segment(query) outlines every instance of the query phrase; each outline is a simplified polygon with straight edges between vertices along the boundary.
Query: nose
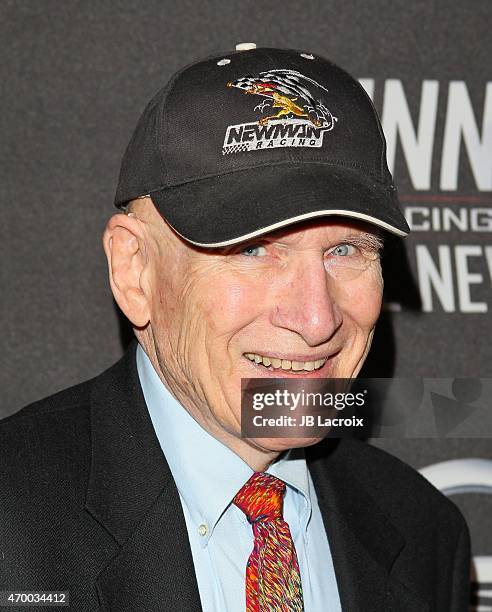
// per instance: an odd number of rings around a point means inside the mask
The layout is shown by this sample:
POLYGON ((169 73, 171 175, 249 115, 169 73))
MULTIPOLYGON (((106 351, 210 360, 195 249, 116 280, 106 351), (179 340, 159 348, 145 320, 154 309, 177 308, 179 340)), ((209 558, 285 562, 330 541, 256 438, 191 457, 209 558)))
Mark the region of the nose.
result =
POLYGON ((300 335, 309 346, 314 347, 326 342, 336 333, 343 321, 342 311, 336 302, 336 288, 326 272, 322 257, 313 256, 300 261, 280 278, 271 312, 270 321, 273 325, 292 331, 300 335))

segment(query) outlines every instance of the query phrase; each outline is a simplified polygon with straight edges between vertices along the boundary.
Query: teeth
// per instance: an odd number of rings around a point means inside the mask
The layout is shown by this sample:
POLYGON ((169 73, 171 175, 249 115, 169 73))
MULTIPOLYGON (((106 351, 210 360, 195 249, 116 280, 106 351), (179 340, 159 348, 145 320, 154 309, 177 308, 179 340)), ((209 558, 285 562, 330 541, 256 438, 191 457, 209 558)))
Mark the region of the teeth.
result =
POLYGON ((299 371, 303 370, 308 371, 312 371, 318 369, 323 366, 327 359, 325 358, 313 361, 302 362, 265 356, 253 353, 246 353, 245 357, 257 364, 261 364, 267 367, 271 365, 274 369, 290 370, 295 371, 299 371))

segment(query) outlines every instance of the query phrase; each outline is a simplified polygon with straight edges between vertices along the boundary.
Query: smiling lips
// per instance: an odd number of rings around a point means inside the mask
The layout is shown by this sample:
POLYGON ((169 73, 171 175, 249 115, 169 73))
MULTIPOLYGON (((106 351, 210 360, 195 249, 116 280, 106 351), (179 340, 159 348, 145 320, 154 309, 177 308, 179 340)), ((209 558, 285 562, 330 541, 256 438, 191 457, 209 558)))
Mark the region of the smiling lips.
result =
POLYGON ((261 355, 253 353, 245 353, 245 357, 256 364, 260 364, 266 367, 270 366, 274 369, 279 369, 287 371, 313 371, 321 368, 327 360, 327 358, 323 358, 313 361, 294 361, 261 355))

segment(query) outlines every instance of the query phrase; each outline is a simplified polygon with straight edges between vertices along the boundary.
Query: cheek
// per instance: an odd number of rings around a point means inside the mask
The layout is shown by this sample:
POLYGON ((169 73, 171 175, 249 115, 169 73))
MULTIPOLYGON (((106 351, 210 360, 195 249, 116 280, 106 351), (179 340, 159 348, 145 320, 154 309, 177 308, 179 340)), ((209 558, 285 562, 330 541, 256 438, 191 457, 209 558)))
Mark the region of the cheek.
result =
POLYGON ((345 283, 341 289, 340 294, 340 298, 338 304, 346 317, 353 321, 357 326, 365 330, 371 329, 375 324, 379 316, 382 304, 383 286, 382 277, 378 268, 369 270, 362 276, 350 282, 345 283))
POLYGON ((184 312, 175 296, 179 295, 180 288, 173 283, 171 275, 160 274, 155 278, 154 287, 155 287, 153 305, 153 323, 157 325, 159 330, 166 329, 170 330, 175 329, 184 312))
POLYGON ((227 337, 241 329, 257 317, 260 307, 258 296, 258 288, 256 284, 232 279, 223 275, 211 282, 207 291, 202 294, 202 300, 203 314, 211 334, 217 337, 227 337))
POLYGON ((192 312, 187 315, 187 322, 192 331, 193 349, 190 354, 190 365, 194 378, 200 382, 204 400, 215 422, 219 423, 222 428, 237 436, 239 425, 241 383, 237 373, 237 346, 241 331, 257 318, 260 309, 257 283, 249 282, 230 275, 222 274, 210 276, 206 284, 198 283, 186 301, 193 304, 192 312))

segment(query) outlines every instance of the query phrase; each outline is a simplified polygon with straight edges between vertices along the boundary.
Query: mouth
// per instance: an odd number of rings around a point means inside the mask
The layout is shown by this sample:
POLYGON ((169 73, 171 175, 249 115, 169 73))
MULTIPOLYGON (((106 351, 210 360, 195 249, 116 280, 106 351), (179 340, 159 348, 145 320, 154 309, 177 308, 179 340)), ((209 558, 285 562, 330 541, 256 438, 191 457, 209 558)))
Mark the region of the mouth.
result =
POLYGON ((336 350, 336 352, 326 356, 304 360, 290 356, 290 358, 252 353, 244 353, 243 356, 250 366, 256 373, 250 377, 261 377, 288 378, 292 377, 311 378, 321 378, 328 377, 333 370, 333 362, 342 349, 336 350))

